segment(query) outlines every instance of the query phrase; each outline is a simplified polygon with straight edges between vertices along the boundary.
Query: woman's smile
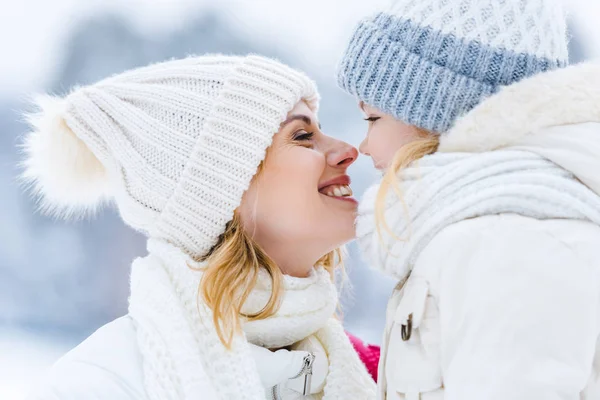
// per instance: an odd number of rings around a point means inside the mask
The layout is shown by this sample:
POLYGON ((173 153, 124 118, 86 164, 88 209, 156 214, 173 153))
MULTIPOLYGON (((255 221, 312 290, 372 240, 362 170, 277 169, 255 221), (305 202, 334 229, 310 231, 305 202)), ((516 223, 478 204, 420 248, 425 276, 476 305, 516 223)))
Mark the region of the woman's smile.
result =
POLYGON ((306 276, 319 259, 352 239, 356 233, 354 224, 358 203, 352 196, 351 181, 346 169, 357 159, 358 151, 349 144, 324 134, 316 114, 304 101, 300 101, 290 112, 273 138, 273 142, 265 159, 264 168, 245 193, 240 209, 240 213, 245 227, 255 240, 286 274, 294 276, 306 276))
POLYGON ((351 180, 348 175, 343 175, 336 178, 327 181, 320 184, 318 190, 320 194, 326 197, 352 204, 353 204, 355 208, 358 204, 357 200, 352 197, 353 192, 350 186, 351 180))

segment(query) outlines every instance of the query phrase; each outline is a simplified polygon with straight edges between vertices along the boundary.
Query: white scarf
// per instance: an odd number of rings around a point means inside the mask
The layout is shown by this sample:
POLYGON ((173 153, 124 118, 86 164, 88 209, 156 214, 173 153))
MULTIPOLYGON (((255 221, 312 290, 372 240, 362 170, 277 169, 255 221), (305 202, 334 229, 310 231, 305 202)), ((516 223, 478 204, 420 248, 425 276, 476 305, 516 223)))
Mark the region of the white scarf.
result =
POLYGON ((388 192, 385 205, 385 220, 394 235, 390 235, 382 228, 380 237, 375 224, 375 200, 379 185, 369 188, 361 203, 357 225, 357 233, 362 251, 369 263, 400 280, 408 275, 419 255, 437 233, 447 226, 466 219, 495 214, 512 213, 539 219, 573 219, 590 221, 600 225, 600 197, 581 183, 570 173, 538 155, 526 151, 504 150, 474 154, 468 153, 437 153, 423 158, 399 173, 399 181, 404 203, 399 199, 392 188, 388 192))
MULTIPOLYGON (((323 268, 315 269, 308 278, 294 278, 286 276, 283 283, 285 292, 280 309, 277 314, 264 320, 243 323, 244 336, 235 337, 231 350, 227 350, 219 340, 213 323, 211 310, 198 298, 202 264, 196 262, 177 248, 160 241, 150 240, 148 244, 149 256, 135 260, 132 267, 130 304, 129 311, 136 324, 138 343, 143 358, 145 387, 150 400, 163 400, 264 399, 265 393, 248 346, 248 341, 267 347, 280 347, 290 345, 314 334, 323 345, 328 356, 330 368, 323 394, 323 399, 371 399, 375 397, 375 386, 346 336, 340 323, 332 318, 337 302, 337 292, 327 272, 323 268)), ((244 313, 260 311, 270 295, 270 280, 266 272, 260 274, 259 281, 243 308, 244 313)))

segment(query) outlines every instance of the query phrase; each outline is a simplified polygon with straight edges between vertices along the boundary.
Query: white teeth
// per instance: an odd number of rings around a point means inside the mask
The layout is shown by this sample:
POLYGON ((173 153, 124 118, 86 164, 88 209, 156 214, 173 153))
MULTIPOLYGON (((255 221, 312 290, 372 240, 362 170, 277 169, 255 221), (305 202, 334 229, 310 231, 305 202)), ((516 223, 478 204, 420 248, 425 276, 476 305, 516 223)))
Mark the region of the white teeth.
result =
POLYGON ((340 189, 342 193, 342 196, 350 196, 352 195, 352 191, 350 187, 345 185, 346 186, 342 186, 340 189))
POLYGON ((322 193, 330 197, 343 197, 352 196, 353 193, 351 189, 348 185, 336 185, 334 186, 329 186, 331 187, 327 188, 327 192, 322 193))

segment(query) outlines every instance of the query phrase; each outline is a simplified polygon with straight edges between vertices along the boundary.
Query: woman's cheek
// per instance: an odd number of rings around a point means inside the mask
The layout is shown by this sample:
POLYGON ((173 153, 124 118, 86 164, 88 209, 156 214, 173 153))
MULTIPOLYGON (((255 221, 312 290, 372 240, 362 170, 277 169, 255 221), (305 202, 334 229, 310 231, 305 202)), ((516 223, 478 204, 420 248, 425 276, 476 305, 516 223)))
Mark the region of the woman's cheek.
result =
POLYGON ((318 198, 318 188, 320 180, 324 173, 326 165, 325 158, 321 152, 306 148, 297 147, 281 153, 276 162, 277 168, 273 170, 269 180, 269 183, 264 192, 267 201, 271 207, 282 208, 281 205, 285 205, 285 208, 295 208, 297 212, 302 209, 311 198, 318 198), (282 204, 272 204, 274 203, 284 203, 282 204))
POLYGON ((295 177, 296 181, 305 183, 301 186, 309 185, 315 189, 318 188, 319 181, 325 172, 326 168, 326 159, 323 153, 316 149, 297 147, 295 151, 291 151, 287 158, 288 162, 288 175, 295 177))

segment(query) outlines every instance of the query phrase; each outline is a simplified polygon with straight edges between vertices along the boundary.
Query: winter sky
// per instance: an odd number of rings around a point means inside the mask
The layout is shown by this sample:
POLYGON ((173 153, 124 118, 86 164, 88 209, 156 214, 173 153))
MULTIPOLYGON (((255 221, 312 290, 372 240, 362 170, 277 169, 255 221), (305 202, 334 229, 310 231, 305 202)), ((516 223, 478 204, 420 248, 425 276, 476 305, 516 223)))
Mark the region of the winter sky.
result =
MULTIPOLYGON (((289 47, 325 73, 332 74, 336 59, 356 21, 378 7, 387 4, 389 0, 87 0, 25 0, 15 1, 3 0, 0 16, 0 52, 2 59, 0 66, 0 96, 26 92, 40 87, 48 81, 57 67, 65 48, 64 43, 70 31, 77 23, 87 16, 102 12, 113 12, 129 20, 137 30, 154 34, 183 29, 197 13, 207 9, 221 10, 238 30, 244 33, 250 33, 279 47, 289 47)), ((570 0, 567 7, 578 22, 583 34, 590 38, 588 50, 594 59, 600 56, 600 0, 570 0)))

